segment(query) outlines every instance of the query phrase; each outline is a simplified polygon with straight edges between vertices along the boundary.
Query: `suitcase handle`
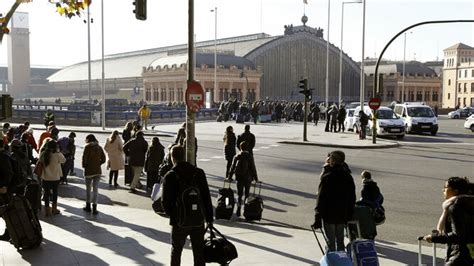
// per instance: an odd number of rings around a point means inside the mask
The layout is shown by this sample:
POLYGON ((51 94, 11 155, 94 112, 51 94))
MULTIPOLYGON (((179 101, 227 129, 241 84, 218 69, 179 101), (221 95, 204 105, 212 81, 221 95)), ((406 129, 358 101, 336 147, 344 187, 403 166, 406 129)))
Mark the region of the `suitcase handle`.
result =
POLYGON ((260 196, 261 192, 261 188, 262 182, 260 181, 253 181, 252 183, 254 188, 253 190, 253 194, 254 196, 258 195, 256 193, 257 182, 259 185, 259 191, 258 196, 260 196))
MULTIPOLYGON (((422 264, 422 247, 421 243, 424 238, 424 236, 420 236, 419 238, 418 236, 418 265, 421 266, 422 264)), ((432 261, 433 265, 436 265, 436 258, 437 260, 436 251, 436 243, 433 242, 433 256, 432 261)))
MULTIPOLYGON (((316 229, 311 225, 311 228, 316 239, 319 247, 324 257, 325 253, 324 249, 323 249, 321 244, 318 238, 316 233, 316 229)), ((322 228, 321 231, 322 233, 322 228)))

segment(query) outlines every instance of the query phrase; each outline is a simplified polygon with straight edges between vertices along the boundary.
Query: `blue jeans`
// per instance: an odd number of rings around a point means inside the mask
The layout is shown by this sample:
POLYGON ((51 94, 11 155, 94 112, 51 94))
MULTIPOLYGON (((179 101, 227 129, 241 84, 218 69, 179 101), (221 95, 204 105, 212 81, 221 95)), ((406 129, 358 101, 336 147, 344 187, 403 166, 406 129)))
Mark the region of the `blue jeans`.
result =
POLYGON ((98 200, 97 201, 98 195, 98 185, 100 181, 100 175, 98 175, 91 177, 87 177, 85 178, 86 186, 86 202, 89 203, 97 204, 98 200), (92 191, 92 202, 91 199, 91 189, 92 191))
POLYGON ((328 251, 343 251, 345 250, 344 241, 344 229, 345 225, 343 224, 333 224, 325 223, 323 219, 323 228, 325 235, 327 246, 328 251))

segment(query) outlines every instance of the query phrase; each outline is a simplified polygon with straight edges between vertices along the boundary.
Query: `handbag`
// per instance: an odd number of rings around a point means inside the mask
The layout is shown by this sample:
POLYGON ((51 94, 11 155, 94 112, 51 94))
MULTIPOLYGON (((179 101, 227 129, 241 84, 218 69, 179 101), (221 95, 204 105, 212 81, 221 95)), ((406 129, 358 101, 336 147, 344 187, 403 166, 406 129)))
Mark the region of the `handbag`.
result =
POLYGON ((41 177, 42 173, 44 169, 44 163, 40 160, 38 160, 35 166, 34 171, 33 171, 36 176, 41 177))
POLYGON ((209 230, 210 236, 204 240, 204 258, 206 263, 218 263, 222 265, 230 264, 230 262, 238 257, 237 251, 234 245, 226 239, 224 235, 223 235, 211 224, 207 226, 205 231, 209 230))
POLYGON ((162 201, 163 185, 163 183, 155 183, 152 191, 151 198, 153 202, 152 205, 152 209, 159 215, 165 217, 169 217, 165 212, 162 201))

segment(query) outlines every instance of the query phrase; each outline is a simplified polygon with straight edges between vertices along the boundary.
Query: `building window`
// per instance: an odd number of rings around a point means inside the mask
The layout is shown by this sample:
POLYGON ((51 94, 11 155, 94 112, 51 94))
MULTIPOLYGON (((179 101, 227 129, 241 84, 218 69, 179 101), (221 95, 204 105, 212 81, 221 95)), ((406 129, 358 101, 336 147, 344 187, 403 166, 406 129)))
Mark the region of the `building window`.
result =
POLYGON ((458 83, 458 92, 461 92, 461 83, 458 83))
POLYGON ((459 78, 461 78, 461 70, 459 70, 458 75, 459 78))
POLYGON ((145 101, 151 101, 151 90, 150 88, 146 88, 145 101))
POLYGON ((474 83, 471 83, 471 93, 474 92, 474 83))
MULTIPOLYGON (((432 101, 437 102, 438 100, 438 93, 437 92, 433 92, 432 95, 432 101)), ((449 92, 448 94, 448 100, 449 98, 449 92)))
POLYGON ((465 78, 467 78, 467 74, 468 72, 469 71, 465 70, 464 75, 465 78))
POLYGON ((161 96, 160 94, 161 101, 166 101, 167 99, 166 94, 166 90, 165 88, 161 88, 161 96))
POLYGON ((422 101, 422 92, 421 91, 417 91, 416 100, 417 101, 422 101))
POLYGON ((474 78, 474 69, 472 70, 471 71, 471 77, 474 78))
POLYGON ((430 101, 430 92, 429 91, 425 91, 424 101, 430 101))
POLYGON ((447 99, 450 100, 450 93, 447 94, 447 99))
POLYGON ((467 93, 467 83, 464 83, 464 93, 467 93))
POLYGON ((451 79, 448 79, 448 86, 452 85, 451 84, 451 79))
POLYGON ((159 92, 158 88, 153 88, 153 101, 155 101, 155 102, 159 100, 158 97, 159 99, 159 92))

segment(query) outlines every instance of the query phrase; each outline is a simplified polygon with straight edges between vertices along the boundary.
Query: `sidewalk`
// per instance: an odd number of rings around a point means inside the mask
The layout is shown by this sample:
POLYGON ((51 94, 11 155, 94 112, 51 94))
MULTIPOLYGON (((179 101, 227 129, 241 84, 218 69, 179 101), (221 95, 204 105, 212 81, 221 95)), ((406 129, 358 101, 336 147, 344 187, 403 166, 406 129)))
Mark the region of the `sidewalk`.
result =
MULTIPOLYGON (((377 138, 376 144, 372 144, 372 139, 369 135, 366 140, 359 140, 357 133, 347 131, 343 133, 324 132, 325 123, 320 123, 317 127, 308 122, 307 131, 307 137, 308 141, 303 141, 303 123, 264 123, 254 124, 246 122, 251 126, 250 131, 256 135, 258 144, 262 144, 270 141, 287 144, 304 145, 312 145, 329 147, 361 149, 388 148, 396 147, 400 145, 394 138, 377 138)), ((221 140, 227 126, 233 126, 235 134, 240 134, 243 130, 244 124, 236 124, 234 121, 230 122, 223 122, 208 121, 204 122, 196 122, 195 126, 195 130, 198 140, 221 140)), ((173 124, 157 124, 153 131, 149 125, 149 130, 145 130, 145 135, 163 137, 175 137, 178 130, 182 123, 177 123, 173 124)), ((108 134, 117 129, 121 134, 123 127, 108 127, 104 130, 100 127, 89 127, 67 126, 58 125, 59 130, 89 133, 104 133, 108 134)), ((44 131, 44 126, 39 125, 31 125, 36 130, 44 131)))
MULTIPOLYGON (((52 217, 40 216, 44 239, 39 249, 17 251, 12 245, 0 240, 0 255, 2 265, 161 265, 169 265, 170 249, 170 227, 167 219, 157 215, 151 210, 136 209, 122 206, 99 205, 99 214, 95 216, 82 211, 83 201, 67 198, 59 198, 58 203, 62 214, 52 217)), ((232 221, 217 220, 214 225, 236 246, 239 256, 231 265, 319 265, 319 261, 322 256, 312 232, 308 230, 266 225, 264 220, 254 223, 247 223, 242 220, 235 220, 234 216, 232 221)), ((376 242, 381 265, 416 265, 418 247, 414 239, 414 245, 389 242, 376 242)), ((188 241, 182 255, 182 265, 192 265, 192 252, 188 241)), ((437 263, 441 264, 445 251, 437 249, 438 259, 437 263)), ((423 254, 432 254, 432 248, 423 246, 423 254)), ((431 257, 425 255, 422 262, 431 264, 431 257)), ((322 235, 318 233, 318 238, 323 241, 322 235)))

